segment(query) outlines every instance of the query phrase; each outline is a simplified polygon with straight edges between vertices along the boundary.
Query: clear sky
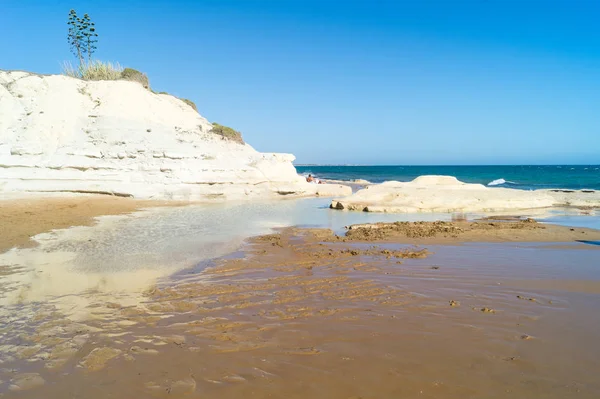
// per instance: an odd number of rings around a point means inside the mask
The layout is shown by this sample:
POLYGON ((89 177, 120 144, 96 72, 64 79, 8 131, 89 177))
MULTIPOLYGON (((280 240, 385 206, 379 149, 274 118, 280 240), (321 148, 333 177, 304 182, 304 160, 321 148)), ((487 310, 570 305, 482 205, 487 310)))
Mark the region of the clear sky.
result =
POLYGON ((298 163, 387 164, 479 164, 600 163, 600 0, 438 0, 352 1, 332 0, 60 1, 0 0, 0 68, 26 70, 41 73, 59 73, 62 60, 72 60, 66 40, 68 11, 72 8, 91 15, 100 35, 96 57, 147 72, 154 89, 194 100, 203 117, 241 130, 246 140, 260 151, 295 153, 298 163))

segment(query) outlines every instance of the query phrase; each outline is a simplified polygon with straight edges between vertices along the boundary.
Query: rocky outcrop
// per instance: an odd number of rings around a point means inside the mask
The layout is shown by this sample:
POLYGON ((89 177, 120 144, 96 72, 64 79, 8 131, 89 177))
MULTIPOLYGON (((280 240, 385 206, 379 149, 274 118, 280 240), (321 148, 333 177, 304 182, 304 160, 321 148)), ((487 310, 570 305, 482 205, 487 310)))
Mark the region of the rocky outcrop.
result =
POLYGON ((211 133, 212 125, 189 105, 170 95, 152 93, 134 81, 84 81, 60 75, 41 76, 25 72, 0 72, 0 192, 67 192, 98 193, 157 199, 197 200, 209 198, 240 198, 277 195, 348 195, 351 189, 340 185, 318 185, 306 183, 292 165, 293 154, 259 153, 247 144, 241 144, 211 133))
POLYGON ((522 210, 540 208, 565 207, 600 207, 600 192, 592 190, 542 190, 530 191, 502 188, 491 188, 478 184, 470 184, 462 182, 451 176, 421 176, 410 182, 403 182, 391 181, 376 185, 371 185, 346 198, 332 201, 331 208, 342 210, 354 210, 372 212, 410 213, 421 212, 484 212, 522 210))

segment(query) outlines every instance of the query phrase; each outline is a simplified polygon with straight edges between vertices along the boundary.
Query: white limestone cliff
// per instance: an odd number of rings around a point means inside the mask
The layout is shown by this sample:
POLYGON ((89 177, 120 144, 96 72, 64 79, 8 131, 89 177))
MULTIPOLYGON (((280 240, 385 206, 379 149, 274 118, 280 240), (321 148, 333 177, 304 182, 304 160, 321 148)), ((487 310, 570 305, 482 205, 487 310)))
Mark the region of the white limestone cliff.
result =
POLYGON ((503 188, 492 188, 477 184, 470 184, 462 182, 451 176, 421 176, 410 182, 390 181, 375 185, 371 185, 345 198, 332 201, 331 208, 335 209, 374 212, 407 213, 424 212, 488 212, 522 210, 545 208, 568 207, 595 208, 600 206, 600 192, 592 190, 539 190, 531 191, 503 188))
POLYGON ((187 104, 170 95, 152 93, 137 83, 126 81, 86 81, 59 75, 42 76, 25 72, 0 71, 0 194, 12 192, 68 192, 101 193, 151 199, 197 200, 209 198, 233 199, 279 195, 306 196, 310 195, 339 196, 350 194, 351 188, 339 185, 318 185, 306 183, 292 165, 293 154, 259 153, 249 145, 236 143, 210 132, 212 125, 187 104))

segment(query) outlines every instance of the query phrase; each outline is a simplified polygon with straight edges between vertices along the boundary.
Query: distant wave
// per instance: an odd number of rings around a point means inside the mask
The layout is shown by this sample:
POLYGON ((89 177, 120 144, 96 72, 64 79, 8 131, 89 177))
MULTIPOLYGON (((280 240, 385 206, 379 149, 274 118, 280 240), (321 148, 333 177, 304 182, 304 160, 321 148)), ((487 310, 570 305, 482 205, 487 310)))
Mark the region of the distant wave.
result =
POLYGON ((506 184, 518 184, 518 183, 510 181, 505 181, 507 180, 501 178, 492 181, 487 184, 489 186, 496 186, 506 184))

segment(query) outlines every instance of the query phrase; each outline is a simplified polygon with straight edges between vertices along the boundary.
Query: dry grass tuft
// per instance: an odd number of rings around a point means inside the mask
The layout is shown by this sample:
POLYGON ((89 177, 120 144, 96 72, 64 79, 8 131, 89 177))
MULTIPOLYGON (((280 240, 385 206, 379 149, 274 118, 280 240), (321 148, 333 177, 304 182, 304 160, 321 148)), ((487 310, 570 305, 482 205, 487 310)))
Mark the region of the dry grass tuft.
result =
POLYGON ((92 80, 96 81, 103 80, 119 80, 124 69, 117 63, 104 62, 96 60, 75 67, 69 62, 64 62, 62 68, 65 75, 85 80, 92 80))

